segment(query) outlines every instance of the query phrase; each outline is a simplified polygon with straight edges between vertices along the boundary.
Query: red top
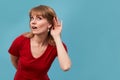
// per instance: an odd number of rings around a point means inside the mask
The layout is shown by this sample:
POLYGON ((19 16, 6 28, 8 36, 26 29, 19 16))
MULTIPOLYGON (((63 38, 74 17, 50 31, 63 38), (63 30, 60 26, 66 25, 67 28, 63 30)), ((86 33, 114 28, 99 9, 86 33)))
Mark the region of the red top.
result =
MULTIPOLYGON (((56 47, 49 44, 46 49, 44 53, 44 55, 43 53, 40 57, 36 58, 33 57, 31 52, 30 45, 30 38, 25 37, 22 35, 18 37, 13 41, 13 42, 8 51, 11 54, 15 56, 19 57, 18 65, 17 70, 15 75, 14 80, 50 80, 47 74, 48 71, 52 63, 57 55, 57 52, 56 47)), ((65 48, 67 47, 64 44, 65 48)))

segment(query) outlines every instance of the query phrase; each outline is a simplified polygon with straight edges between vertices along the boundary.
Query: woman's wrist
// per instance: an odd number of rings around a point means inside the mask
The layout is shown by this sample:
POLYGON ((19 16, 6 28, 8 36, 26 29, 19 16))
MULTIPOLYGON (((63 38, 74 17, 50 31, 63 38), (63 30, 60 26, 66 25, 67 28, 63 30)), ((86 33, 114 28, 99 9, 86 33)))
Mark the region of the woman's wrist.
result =
POLYGON ((61 42, 61 37, 60 36, 56 36, 55 38, 54 36, 54 40, 56 44, 59 42, 61 42))

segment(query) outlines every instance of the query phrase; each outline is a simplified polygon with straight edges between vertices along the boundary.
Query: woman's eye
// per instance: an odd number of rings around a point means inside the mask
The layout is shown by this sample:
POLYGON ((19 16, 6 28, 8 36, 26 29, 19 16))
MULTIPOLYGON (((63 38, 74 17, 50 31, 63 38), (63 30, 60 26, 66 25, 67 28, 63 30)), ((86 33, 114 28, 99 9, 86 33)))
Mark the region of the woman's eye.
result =
POLYGON ((42 20, 42 18, 40 17, 38 17, 38 20, 42 20))
POLYGON ((42 20, 42 17, 32 17, 31 15, 30 20, 30 21, 35 20, 39 21, 42 20))

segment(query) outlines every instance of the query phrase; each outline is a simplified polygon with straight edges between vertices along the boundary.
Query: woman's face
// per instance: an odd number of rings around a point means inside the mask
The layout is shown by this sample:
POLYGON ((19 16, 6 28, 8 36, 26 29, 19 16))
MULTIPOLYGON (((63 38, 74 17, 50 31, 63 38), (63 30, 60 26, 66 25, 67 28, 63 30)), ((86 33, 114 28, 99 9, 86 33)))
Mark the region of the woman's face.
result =
POLYGON ((30 28, 33 34, 42 34, 48 32, 48 30, 51 26, 47 20, 48 19, 41 17, 43 16, 38 15, 40 16, 35 15, 31 15, 30 18, 30 28))

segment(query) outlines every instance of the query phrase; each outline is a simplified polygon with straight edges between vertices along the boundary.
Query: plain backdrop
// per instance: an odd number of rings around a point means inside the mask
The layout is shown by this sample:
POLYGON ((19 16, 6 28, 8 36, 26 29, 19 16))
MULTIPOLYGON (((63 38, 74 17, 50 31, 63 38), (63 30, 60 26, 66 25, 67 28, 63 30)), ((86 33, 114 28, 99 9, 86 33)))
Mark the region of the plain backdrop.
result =
POLYGON ((55 60, 50 69, 49 73, 48 73, 51 80, 120 80, 120 0, 0 0, 0 80, 13 80, 15 69, 12 65, 10 59, 8 52, 8 49, 14 39, 19 35, 24 32, 28 32, 29 30, 29 19, 28 14, 30 9, 38 5, 47 5, 53 8, 56 12, 60 20, 64 21, 63 22, 62 40, 65 42, 68 48, 69 55, 71 59, 72 63, 72 65, 71 69, 67 72, 62 71, 59 66, 59 64, 57 58, 55 60))

